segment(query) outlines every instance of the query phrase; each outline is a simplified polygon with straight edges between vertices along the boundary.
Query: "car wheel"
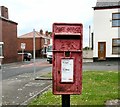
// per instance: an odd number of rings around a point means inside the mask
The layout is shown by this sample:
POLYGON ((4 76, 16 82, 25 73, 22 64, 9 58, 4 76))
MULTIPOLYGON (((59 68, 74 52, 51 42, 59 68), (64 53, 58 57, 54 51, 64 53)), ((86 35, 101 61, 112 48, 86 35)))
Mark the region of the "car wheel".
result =
POLYGON ((52 64, 52 61, 49 61, 49 64, 52 64))

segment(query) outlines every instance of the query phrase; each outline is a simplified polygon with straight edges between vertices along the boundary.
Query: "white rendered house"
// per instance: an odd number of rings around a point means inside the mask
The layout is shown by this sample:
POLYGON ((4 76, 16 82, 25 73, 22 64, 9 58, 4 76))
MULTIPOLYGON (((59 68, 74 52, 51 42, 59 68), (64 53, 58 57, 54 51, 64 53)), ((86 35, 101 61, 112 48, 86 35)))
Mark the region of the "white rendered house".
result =
POLYGON ((120 60, 120 56, 119 58, 120 52, 120 0, 98 0, 95 7, 93 7, 94 9, 94 40, 93 55, 93 59, 94 61, 107 60, 120 60))

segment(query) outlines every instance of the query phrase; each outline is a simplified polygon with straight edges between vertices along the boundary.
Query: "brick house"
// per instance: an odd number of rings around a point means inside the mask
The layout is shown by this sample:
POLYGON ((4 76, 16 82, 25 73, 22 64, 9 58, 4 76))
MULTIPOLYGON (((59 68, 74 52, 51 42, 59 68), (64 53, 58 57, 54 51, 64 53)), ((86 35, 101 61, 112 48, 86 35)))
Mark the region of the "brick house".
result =
POLYGON ((9 19, 8 10, 9 9, 3 6, 0 6, 0 42, 3 42, 4 44, 3 49, 3 53, 4 57, 2 61, 2 63, 10 63, 18 61, 17 46, 17 23, 9 19))
POLYGON ((24 52, 30 52, 33 56, 33 37, 35 33, 35 45, 36 57, 41 57, 45 55, 47 46, 51 43, 50 42, 51 37, 48 33, 47 31, 44 35, 42 30, 40 30, 40 32, 35 31, 34 33, 33 31, 26 34, 22 35, 18 37, 18 53, 21 53, 22 51, 21 47, 21 43, 25 43, 25 48, 24 52))

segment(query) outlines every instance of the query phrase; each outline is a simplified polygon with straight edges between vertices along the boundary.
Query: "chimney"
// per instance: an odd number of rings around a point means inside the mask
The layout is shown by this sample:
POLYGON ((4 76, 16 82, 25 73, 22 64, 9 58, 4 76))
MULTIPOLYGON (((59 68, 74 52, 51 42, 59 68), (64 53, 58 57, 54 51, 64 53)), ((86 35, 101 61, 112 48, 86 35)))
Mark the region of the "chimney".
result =
POLYGON ((0 6, 0 15, 3 17, 8 19, 9 18, 8 13, 8 8, 4 6, 0 6))
POLYGON ((48 31, 46 31, 45 34, 47 37, 49 35, 48 31))
POLYGON ((41 28, 40 33, 42 36, 43 34, 43 30, 41 28))

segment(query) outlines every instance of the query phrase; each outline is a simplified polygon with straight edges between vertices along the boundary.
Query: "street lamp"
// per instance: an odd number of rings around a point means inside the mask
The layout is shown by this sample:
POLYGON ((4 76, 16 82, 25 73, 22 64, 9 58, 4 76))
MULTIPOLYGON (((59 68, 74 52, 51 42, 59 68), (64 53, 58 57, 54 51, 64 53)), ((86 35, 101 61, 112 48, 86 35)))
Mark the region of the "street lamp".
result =
POLYGON ((90 48, 90 44, 91 32, 91 26, 89 24, 89 50, 90 48))
POLYGON ((0 43, 0 107, 2 104, 2 64, 1 64, 3 57, 4 59, 3 54, 3 44, 5 43, 1 42, 0 43))
MULTIPOLYGON (((3 55, 3 44, 5 43, 1 42, 0 43, 0 59, 4 58, 3 55)), ((1 63, 1 59, 0 61, 1 63)))
POLYGON ((35 58, 36 51, 35 53, 36 49, 35 45, 36 43, 35 44, 36 39, 35 34, 35 29, 33 29, 33 54, 34 66, 34 79, 35 77, 36 69, 35 62, 36 56, 35 58))

